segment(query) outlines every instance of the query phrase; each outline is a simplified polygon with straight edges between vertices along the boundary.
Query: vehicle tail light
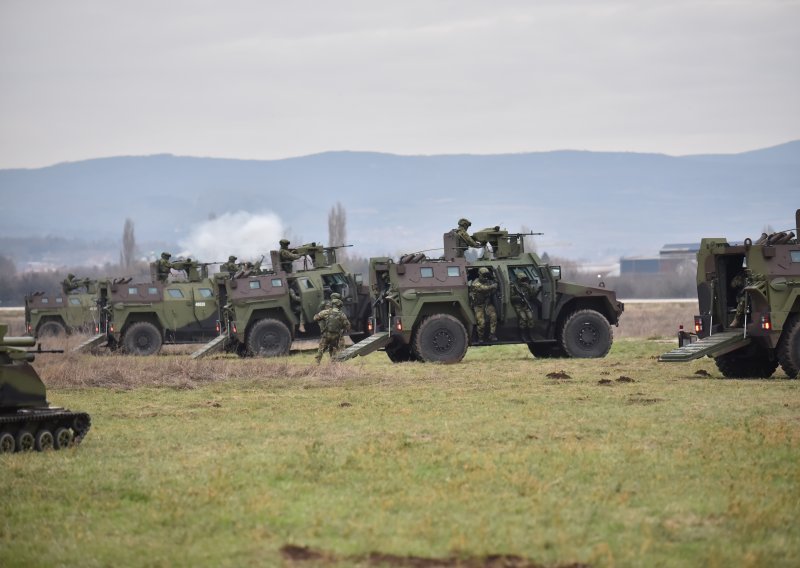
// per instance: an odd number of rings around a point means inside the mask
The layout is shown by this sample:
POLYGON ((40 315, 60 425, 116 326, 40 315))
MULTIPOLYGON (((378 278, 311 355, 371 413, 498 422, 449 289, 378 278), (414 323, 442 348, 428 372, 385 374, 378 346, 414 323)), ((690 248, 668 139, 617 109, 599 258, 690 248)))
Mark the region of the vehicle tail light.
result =
POLYGON ((109 324, 109 331, 112 333, 114 333, 115 329, 113 323, 111 324, 109 324))
POLYGON ((215 326, 215 330, 217 334, 219 334, 221 330, 221 325, 219 320, 217 320, 215 326))
POLYGON ((373 320, 370 318, 367 322, 367 330, 370 334, 371 333, 374 331, 374 327, 373 320))
POLYGON ((695 333, 701 333, 703 330, 703 326, 702 317, 700 316, 695 316, 694 319, 694 327, 695 333))
POLYGON ((395 327, 396 331, 403 331, 403 326, 402 321, 400 317, 396 317, 395 320, 395 327))
POLYGON ((235 320, 233 323, 232 321, 230 325, 232 333, 236 334, 237 332, 238 334, 237 327, 235 320))
POLYGON ((771 318, 769 313, 761 315, 761 321, 760 319, 761 325, 761 329, 764 330, 768 331, 772 330, 771 318))
POLYGON ((94 326, 94 333, 97 334, 99 333, 99 324, 95 323, 94 326))

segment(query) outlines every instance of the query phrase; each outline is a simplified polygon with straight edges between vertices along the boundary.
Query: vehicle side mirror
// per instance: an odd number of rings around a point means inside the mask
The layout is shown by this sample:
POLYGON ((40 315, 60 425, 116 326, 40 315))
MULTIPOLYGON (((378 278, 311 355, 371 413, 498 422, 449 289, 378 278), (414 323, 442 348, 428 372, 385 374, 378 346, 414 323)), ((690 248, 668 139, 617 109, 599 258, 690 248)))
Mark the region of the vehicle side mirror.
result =
POLYGON ((359 285, 363 284, 363 274, 357 273, 354 275, 355 283, 359 285))
POLYGON ((551 274, 555 281, 556 280, 560 280, 561 278, 561 266, 551 266, 550 269, 551 274))

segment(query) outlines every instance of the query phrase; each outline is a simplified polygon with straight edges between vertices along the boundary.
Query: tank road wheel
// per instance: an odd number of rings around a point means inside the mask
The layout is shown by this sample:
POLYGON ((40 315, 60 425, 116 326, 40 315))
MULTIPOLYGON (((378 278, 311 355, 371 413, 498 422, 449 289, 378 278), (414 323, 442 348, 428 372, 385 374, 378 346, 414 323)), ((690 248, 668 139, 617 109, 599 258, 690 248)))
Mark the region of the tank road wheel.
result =
POLYGON ((35 436, 35 449, 38 451, 52 450, 54 447, 54 439, 53 435, 50 431, 46 429, 42 429, 37 432, 35 436))
POLYGON ((397 363, 415 361, 416 357, 412 350, 411 345, 399 343, 398 344, 390 343, 385 350, 386 354, 393 363, 397 363))
POLYGON ((64 337, 67 333, 66 327, 60 322, 51 320, 43 323, 39 326, 37 333, 37 337, 41 338, 56 337, 64 337))
POLYGON ((532 342, 527 344, 532 355, 537 358, 561 358, 567 356, 560 344, 552 343, 536 343, 532 342))
POLYGON ((560 339, 563 350, 567 356, 578 358, 600 358, 605 356, 609 351, 613 342, 613 332, 606 318, 597 311, 590 309, 574 311, 564 322, 561 328, 560 339))
POLYGON ((32 451, 35 445, 35 439, 33 434, 24 430, 17 433, 16 438, 16 447, 17 451, 21 452, 25 452, 32 451))
POLYGON ((250 331, 247 340, 247 344, 249 351, 253 356, 268 357, 274 357, 288 355, 292 340, 290 331, 284 323, 278 320, 272 319, 262 319, 255 324, 250 331))
POLYGON ((781 339, 778 345, 778 359, 783 370, 789 378, 797 378, 800 373, 800 317, 794 316, 791 320, 787 320, 781 339))
POLYGON ((160 350, 162 343, 162 339, 161 334, 156 326, 149 322, 134 322, 128 327, 121 342, 125 352, 130 354, 142 356, 155 354, 160 350))
POLYGON ((73 440, 73 435, 71 431, 67 428, 63 427, 56 428, 54 435, 54 448, 58 450, 68 448, 72 444, 73 440))
POLYGON ((453 316, 446 314, 436 314, 425 319, 420 325, 414 336, 414 345, 413 352, 419 359, 425 362, 456 363, 462 360, 466 352, 468 344, 468 336, 466 330, 461 322, 453 316))
POLYGON ((768 378, 773 374, 778 365, 778 361, 770 358, 766 349, 756 344, 752 344, 715 358, 715 362, 722 375, 728 378, 768 378))
POLYGON ((15 447, 15 443, 14 436, 7 432, 3 432, 0 436, 0 453, 10 453, 14 452, 15 447))

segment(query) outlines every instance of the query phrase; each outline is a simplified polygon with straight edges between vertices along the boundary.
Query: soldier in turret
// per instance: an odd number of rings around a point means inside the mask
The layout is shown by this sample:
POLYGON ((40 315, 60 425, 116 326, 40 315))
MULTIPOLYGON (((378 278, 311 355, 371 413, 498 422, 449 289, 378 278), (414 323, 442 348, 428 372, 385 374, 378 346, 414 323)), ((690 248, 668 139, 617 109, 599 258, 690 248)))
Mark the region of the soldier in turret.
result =
POLYGON ((236 262, 238 258, 234 255, 230 255, 227 262, 222 264, 220 267, 220 271, 228 272, 232 277, 239 269, 239 264, 236 262))
POLYGON ((457 237, 458 245, 457 245, 459 257, 463 257, 465 250, 469 248, 469 247, 478 248, 482 247, 482 244, 469 235, 468 230, 472 223, 466 218, 461 218, 458 222, 458 228, 453 231, 453 234, 457 237))
POLYGON ((470 284, 470 294, 475 312, 478 330, 478 335, 479 341, 483 342, 485 337, 485 327, 488 320, 490 330, 488 341, 497 341, 496 333, 497 321, 497 313, 492 298, 498 287, 497 283, 491 280, 489 268, 481 267, 478 272, 480 277, 470 284))
POLYGON ((173 263, 170 261, 171 255, 169 252, 162 252, 160 259, 156 263, 156 274, 157 278, 161 283, 166 282, 170 274, 171 269, 174 267, 173 263))
POLYGON ((68 294, 73 291, 77 289, 83 285, 81 281, 76 278, 74 274, 69 273, 65 279, 61 283, 62 290, 64 294, 68 294))
POLYGON ((315 358, 318 365, 326 351, 333 357, 339 349, 344 335, 350 330, 350 323, 347 317, 341 310, 343 303, 339 298, 331 300, 331 307, 321 311, 314 316, 314 320, 320 322, 321 336, 317 354, 315 358))
POLYGON ((279 254, 281 271, 282 270, 287 273, 292 273, 292 265, 293 261, 298 260, 303 257, 303 255, 297 254, 289 248, 290 241, 286 239, 280 239, 280 249, 279 254))

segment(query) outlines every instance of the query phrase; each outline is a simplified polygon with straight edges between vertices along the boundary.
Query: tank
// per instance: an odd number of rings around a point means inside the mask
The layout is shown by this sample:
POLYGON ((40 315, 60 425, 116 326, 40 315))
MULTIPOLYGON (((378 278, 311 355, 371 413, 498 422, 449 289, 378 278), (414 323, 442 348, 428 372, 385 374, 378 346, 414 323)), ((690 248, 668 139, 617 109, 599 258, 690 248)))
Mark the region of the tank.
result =
POLYGON ((35 346, 35 339, 31 337, 7 337, 8 326, 0 323, 0 453, 53 449, 63 449, 80 443, 90 429, 91 421, 87 413, 75 412, 62 408, 50 406, 46 398, 46 387, 31 364, 37 351, 29 351, 25 348, 35 346))

